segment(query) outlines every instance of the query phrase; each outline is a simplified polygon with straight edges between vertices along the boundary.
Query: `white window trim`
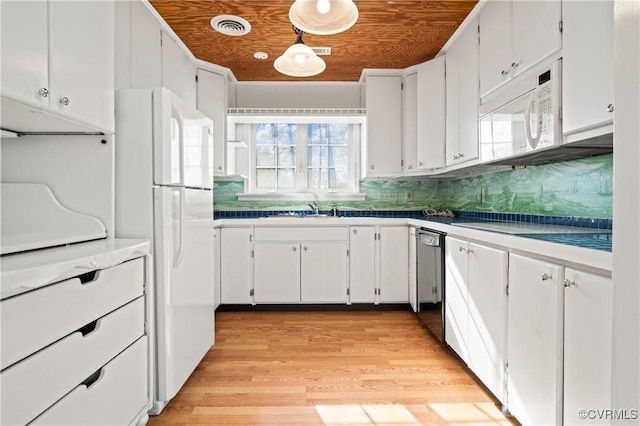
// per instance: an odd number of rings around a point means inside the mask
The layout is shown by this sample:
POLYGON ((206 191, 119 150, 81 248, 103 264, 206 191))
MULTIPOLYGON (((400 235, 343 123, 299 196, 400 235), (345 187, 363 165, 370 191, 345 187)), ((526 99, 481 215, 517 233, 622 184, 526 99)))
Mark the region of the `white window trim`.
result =
MULTIPOLYGON (((302 117, 244 117, 240 118, 236 116, 230 125, 237 126, 236 133, 248 136, 249 154, 249 175, 244 186, 246 192, 237 194, 239 201, 307 201, 311 200, 326 201, 364 201, 367 194, 359 192, 360 172, 360 145, 362 141, 362 128, 364 121, 362 117, 312 117, 308 116, 302 117), (296 171, 297 169, 296 184, 299 188, 291 189, 265 190, 256 188, 256 160, 255 156, 256 142, 255 124, 260 122, 275 123, 274 122, 303 124, 314 123, 334 123, 339 122, 346 123, 351 125, 349 145, 349 160, 351 164, 349 172, 349 183, 348 188, 340 190, 308 191, 306 181, 308 172, 307 155, 297 156, 296 171)), ((307 132, 304 131, 298 147, 305 149, 307 141, 307 132)))

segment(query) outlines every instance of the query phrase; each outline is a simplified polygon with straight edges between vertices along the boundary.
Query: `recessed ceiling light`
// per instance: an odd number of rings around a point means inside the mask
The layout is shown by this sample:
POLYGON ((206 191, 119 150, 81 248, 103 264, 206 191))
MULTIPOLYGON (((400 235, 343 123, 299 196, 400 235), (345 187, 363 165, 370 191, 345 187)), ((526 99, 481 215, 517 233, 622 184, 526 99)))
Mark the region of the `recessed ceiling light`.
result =
POLYGON ((265 52, 259 51, 254 53, 254 58, 260 60, 265 60, 268 58, 268 54, 265 52))
POLYGON ((240 36, 248 34, 251 29, 251 24, 246 19, 233 15, 218 15, 211 19, 211 27, 222 34, 233 36, 240 36))

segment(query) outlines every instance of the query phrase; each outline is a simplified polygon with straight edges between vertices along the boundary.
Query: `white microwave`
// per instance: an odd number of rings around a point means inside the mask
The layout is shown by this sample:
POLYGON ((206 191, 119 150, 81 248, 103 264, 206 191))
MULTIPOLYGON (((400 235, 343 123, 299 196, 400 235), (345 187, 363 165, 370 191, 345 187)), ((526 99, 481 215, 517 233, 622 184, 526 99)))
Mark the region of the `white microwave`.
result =
POLYGON ((481 104, 479 121, 480 157, 481 163, 502 164, 519 164, 518 158, 529 156, 535 151, 545 150, 559 146, 563 143, 561 112, 561 60, 558 59, 514 80, 511 84, 481 104))

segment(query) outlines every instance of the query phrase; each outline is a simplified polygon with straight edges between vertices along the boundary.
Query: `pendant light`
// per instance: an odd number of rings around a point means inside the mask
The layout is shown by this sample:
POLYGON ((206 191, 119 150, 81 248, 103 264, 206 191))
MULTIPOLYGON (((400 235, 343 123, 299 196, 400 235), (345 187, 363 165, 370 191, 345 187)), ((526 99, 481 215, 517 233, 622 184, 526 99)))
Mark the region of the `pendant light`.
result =
POLYGON ((274 66, 276 70, 283 74, 294 77, 308 77, 316 75, 324 71, 326 67, 324 60, 317 56, 315 52, 310 47, 306 46, 302 40, 304 32, 294 26, 294 31, 297 35, 295 43, 288 48, 283 54, 274 61, 274 66))
POLYGON ((330 35, 339 33, 348 29, 354 25, 358 18, 358 9, 352 0, 296 0, 290 8, 289 15, 290 20, 294 26, 307 33, 318 35, 330 35))

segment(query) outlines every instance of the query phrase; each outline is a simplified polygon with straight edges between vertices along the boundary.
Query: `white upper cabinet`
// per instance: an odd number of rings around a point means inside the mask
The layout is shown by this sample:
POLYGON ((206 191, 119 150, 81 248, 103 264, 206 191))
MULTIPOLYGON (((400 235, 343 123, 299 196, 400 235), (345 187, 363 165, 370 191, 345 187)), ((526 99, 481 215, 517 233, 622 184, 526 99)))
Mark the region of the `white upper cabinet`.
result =
POLYGON ((446 53, 446 166, 478 159, 478 105, 479 101, 478 92, 478 34, 477 21, 473 20, 461 33, 446 53))
POLYGON ((445 57, 441 56, 418 65, 417 80, 417 168, 422 171, 444 167, 445 161, 445 57))
POLYGON ((362 177, 396 177, 402 175, 402 76, 398 75, 366 75, 364 87, 364 98, 367 115, 366 138, 362 145, 362 177))
POLYGON ((162 50, 162 85, 175 93, 187 103, 190 107, 196 107, 196 68, 193 62, 183 49, 173 38, 163 31, 161 36, 162 50))
POLYGON ((588 131, 598 128, 599 132, 589 135, 594 136, 612 131, 611 126, 613 117, 613 1, 563 1, 563 132, 568 142, 578 139, 575 134, 579 132, 588 131))
POLYGON ((404 77, 402 96, 402 139, 403 171, 405 175, 412 174, 417 171, 417 72, 411 72, 404 77))
MULTIPOLYGON (((2 96, 54 114, 93 129, 109 132, 114 130, 114 2, 81 2, 59 1, 17 2, 2 2, 2 96)), ((44 129, 36 127, 43 124, 33 120, 26 123, 17 118, 15 120, 17 130, 30 131, 74 131, 79 130, 71 124, 56 128, 44 129)), ((13 123, 7 123, 3 118, 3 126, 10 127, 13 123)), ((12 112, 6 116, 14 119, 12 112)))
POLYGON ((227 138, 226 134, 227 108, 227 80, 225 75, 218 73, 209 71, 202 69, 197 69, 198 78, 197 87, 197 109, 209 117, 214 122, 214 175, 223 175, 227 173, 226 162, 226 150, 227 138))
POLYGON ((479 14, 480 38, 480 95, 484 97, 506 82, 524 72, 561 49, 562 45, 561 30, 561 0, 527 1, 504 1, 490 0, 486 4, 479 14))

